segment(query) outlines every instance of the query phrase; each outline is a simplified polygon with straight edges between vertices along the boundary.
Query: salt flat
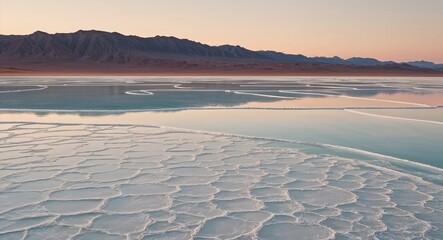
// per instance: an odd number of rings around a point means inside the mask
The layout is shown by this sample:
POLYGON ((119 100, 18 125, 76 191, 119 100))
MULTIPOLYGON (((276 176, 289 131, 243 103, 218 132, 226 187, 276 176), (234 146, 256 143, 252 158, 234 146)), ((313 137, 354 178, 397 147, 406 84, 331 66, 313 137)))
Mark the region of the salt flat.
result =
POLYGON ((394 239, 417 238, 442 239, 443 187, 408 174, 370 164, 364 161, 325 154, 309 154, 293 148, 271 147, 272 140, 196 132, 166 128, 125 125, 2 123, 0 127, 0 239, 187 239, 192 237, 202 239, 226 238, 261 239, 297 239, 363 238, 394 239))

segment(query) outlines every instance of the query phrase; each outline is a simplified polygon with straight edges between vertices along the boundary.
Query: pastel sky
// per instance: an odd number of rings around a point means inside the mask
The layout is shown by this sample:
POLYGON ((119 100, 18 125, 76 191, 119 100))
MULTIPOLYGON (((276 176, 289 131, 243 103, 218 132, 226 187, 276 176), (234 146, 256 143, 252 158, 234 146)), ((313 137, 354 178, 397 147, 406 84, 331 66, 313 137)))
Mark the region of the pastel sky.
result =
POLYGON ((27 34, 39 30, 51 33, 94 29, 148 37, 158 35, 175 36, 181 38, 187 38, 212 45, 231 44, 240 45, 253 50, 271 49, 288 53, 298 53, 310 56, 338 56, 346 58, 354 56, 372 57, 384 60, 406 61, 413 60, 427 60, 443 63, 443 0, 71 0, 0 0, 0 34, 27 34))

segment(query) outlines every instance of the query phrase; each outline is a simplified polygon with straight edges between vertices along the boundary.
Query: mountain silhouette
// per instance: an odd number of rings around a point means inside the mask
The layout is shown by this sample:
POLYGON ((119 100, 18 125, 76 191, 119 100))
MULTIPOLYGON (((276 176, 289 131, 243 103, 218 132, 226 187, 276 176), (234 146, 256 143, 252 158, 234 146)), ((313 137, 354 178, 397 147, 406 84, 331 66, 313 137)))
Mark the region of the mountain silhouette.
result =
POLYGON ((189 69, 210 71, 214 69, 223 70, 240 70, 245 72, 258 70, 263 71, 279 70, 284 71, 297 71, 303 68, 321 72, 345 72, 350 69, 364 71, 368 70, 397 71, 432 73, 440 71, 443 66, 430 62, 418 61, 407 63, 398 63, 391 61, 384 62, 371 58, 363 58, 357 57, 346 59, 338 57, 309 57, 299 54, 289 54, 272 51, 254 51, 238 46, 228 45, 212 46, 186 39, 181 39, 174 37, 158 36, 146 38, 135 36, 129 36, 114 32, 108 32, 92 30, 88 31, 81 30, 73 33, 62 33, 50 34, 38 31, 28 35, 0 35, 0 69, 12 71, 16 69, 24 69, 40 71, 46 69, 63 69, 67 71, 71 68, 75 70, 100 68, 125 69, 134 68, 139 70, 148 69, 189 69))

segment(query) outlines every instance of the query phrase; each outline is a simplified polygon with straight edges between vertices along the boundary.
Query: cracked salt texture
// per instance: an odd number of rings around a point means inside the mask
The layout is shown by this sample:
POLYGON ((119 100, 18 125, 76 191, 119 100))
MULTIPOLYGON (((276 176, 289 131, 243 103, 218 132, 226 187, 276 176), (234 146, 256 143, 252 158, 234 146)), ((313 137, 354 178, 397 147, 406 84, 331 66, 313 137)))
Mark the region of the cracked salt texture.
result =
POLYGON ((321 239, 340 238, 409 239, 416 238, 443 239, 443 217, 443 187, 423 180, 418 177, 371 165, 363 161, 324 154, 319 155, 307 154, 295 149, 265 146, 271 141, 220 135, 180 131, 164 128, 133 126, 30 124, 0 124, 0 239, 187 239, 192 238, 211 239, 215 238, 272 239, 321 239))

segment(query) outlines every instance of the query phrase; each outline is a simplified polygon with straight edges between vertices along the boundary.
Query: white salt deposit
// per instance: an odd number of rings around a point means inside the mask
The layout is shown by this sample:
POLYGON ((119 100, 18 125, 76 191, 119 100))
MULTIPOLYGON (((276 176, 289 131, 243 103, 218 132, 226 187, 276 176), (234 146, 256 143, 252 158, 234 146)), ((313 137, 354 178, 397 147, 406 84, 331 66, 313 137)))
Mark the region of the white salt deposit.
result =
POLYGON ((253 239, 328 239, 332 238, 371 239, 409 239, 416 238, 443 239, 443 187, 423 180, 417 177, 370 165, 366 162, 324 154, 320 155, 307 154, 297 150, 270 146, 265 144, 271 141, 222 135, 188 132, 164 128, 102 125, 79 125, 29 124, 0 124, 0 239, 188 239, 193 238, 216 239, 236 238, 253 239))

